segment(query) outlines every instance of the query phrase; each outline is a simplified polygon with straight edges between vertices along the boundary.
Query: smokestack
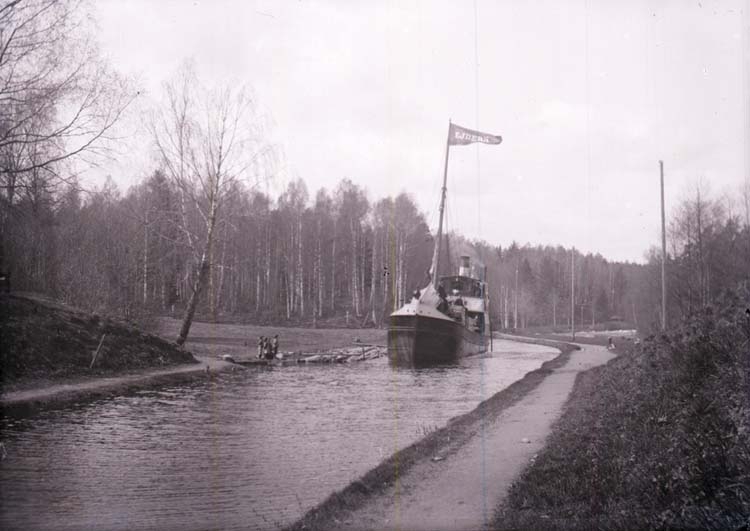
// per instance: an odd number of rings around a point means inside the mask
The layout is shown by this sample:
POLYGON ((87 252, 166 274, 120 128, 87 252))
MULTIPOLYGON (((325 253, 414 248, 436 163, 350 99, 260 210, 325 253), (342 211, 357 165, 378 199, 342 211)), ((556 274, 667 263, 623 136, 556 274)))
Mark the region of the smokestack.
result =
POLYGON ((471 277, 471 267, 470 260, 469 256, 461 256, 460 259, 459 276, 471 277))

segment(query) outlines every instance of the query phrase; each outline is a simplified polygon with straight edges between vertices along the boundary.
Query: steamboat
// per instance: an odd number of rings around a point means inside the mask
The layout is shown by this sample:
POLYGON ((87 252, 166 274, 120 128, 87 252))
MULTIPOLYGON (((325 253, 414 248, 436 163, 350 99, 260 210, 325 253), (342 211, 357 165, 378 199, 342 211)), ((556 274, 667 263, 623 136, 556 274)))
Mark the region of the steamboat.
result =
POLYGON ((486 268, 471 264, 469 256, 462 256, 458 275, 439 277, 443 222, 447 185, 447 172, 450 146, 474 143, 500 144, 502 137, 471 130, 449 123, 441 197, 438 230, 430 272, 430 282, 423 288, 414 292, 412 299, 389 316, 388 353, 391 364, 401 366, 418 367, 456 363, 462 356, 486 352, 491 335, 489 313, 489 302, 486 279, 486 268))

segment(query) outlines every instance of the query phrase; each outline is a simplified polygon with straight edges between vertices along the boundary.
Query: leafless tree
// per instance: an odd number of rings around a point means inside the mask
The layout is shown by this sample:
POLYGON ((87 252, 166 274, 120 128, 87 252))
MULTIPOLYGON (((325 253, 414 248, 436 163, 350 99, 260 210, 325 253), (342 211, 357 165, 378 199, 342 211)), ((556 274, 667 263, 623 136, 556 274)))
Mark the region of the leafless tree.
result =
POLYGON ((136 94, 125 80, 110 70, 100 56, 91 35, 87 7, 83 0, 0 0, 0 267, 16 271, 17 285, 25 289, 56 290, 58 272, 53 218, 65 193, 78 186, 77 170, 96 161, 113 145, 115 126, 136 94), (35 236, 31 241, 25 234, 30 230, 35 236))
POLYGON ((176 343, 182 345, 187 338, 200 295, 209 277, 220 212, 229 192, 238 179, 256 177, 267 166, 263 163, 270 160, 273 149, 262 136, 258 125, 259 116, 246 87, 227 86, 219 88, 208 88, 200 82, 191 66, 186 65, 176 79, 165 86, 165 103, 155 114, 151 126, 152 135, 165 173, 179 192, 180 226, 183 244, 189 248, 194 258, 193 282, 180 331, 176 343))
POLYGON ((12 0, 0 5, 0 175, 8 202, 12 204, 16 190, 27 185, 28 178, 35 172, 49 179, 65 179, 58 170, 59 163, 72 158, 102 153, 107 147, 107 141, 113 139, 113 128, 135 95, 123 79, 111 71, 102 60, 87 28, 87 11, 80 0, 12 0))

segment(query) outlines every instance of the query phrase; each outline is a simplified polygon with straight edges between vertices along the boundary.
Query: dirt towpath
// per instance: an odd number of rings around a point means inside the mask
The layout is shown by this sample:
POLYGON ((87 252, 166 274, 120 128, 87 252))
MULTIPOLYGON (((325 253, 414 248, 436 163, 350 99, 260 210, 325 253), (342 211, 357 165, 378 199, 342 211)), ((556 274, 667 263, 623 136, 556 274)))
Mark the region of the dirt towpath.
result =
POLYGON ((5 415, 20 416, 29 415, 39 409, 60 406, 82 400, 89 400, 121 393, 131 390, 150 387, 163 383, 193 378, 203 373, 209 375, 214 372, 225 370, 236 370, 243 369, 234 364, 206 356, 194 356, 199 363, 173 366, 161 369, 148 369, 131 374, 76 381, 51 385, 3 394, 0 398, 0 407, 5 415))
POLYGON ((537 387, 519 402, 503 411, 494 422, 484 425, 477 435, 452 455, 444 456, 428 456, 408 470, 395 485, 382 494, 374 496, 365 506, 350 514, 333 529, 343 530, 380 529, 411 530, 472 530, 486 529, 495 509, 505 496, 512 482, 542 447, 554 421, 559 417, 578 373, 607 362, 615 356, 605 348, 591 345, 581 345, 582 350, 573 352, 565 365, 555 370, 537 387))

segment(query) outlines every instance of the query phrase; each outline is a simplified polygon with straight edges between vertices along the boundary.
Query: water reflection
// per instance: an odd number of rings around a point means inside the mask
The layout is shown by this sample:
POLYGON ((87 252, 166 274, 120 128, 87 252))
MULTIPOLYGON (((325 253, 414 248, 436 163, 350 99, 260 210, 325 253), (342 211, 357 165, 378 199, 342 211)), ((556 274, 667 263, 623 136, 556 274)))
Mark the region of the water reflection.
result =
POLYGON ((467 359, 459 367, 409 370, 390 368, 386 359, 343 365, 277 367, 220 374, 185 385, 139 392, 18 421, 5 421, 1 429, 9 457, 3 461, 0 479, 0 527, 7 529, 272 529, 289 523, 330 494, 378 464, 384 458, 460 414, 468 412, 480 402, 553 357, 555 352, 541 347, 530 347, 502 343, 503 352, 490 357, 467 359))

